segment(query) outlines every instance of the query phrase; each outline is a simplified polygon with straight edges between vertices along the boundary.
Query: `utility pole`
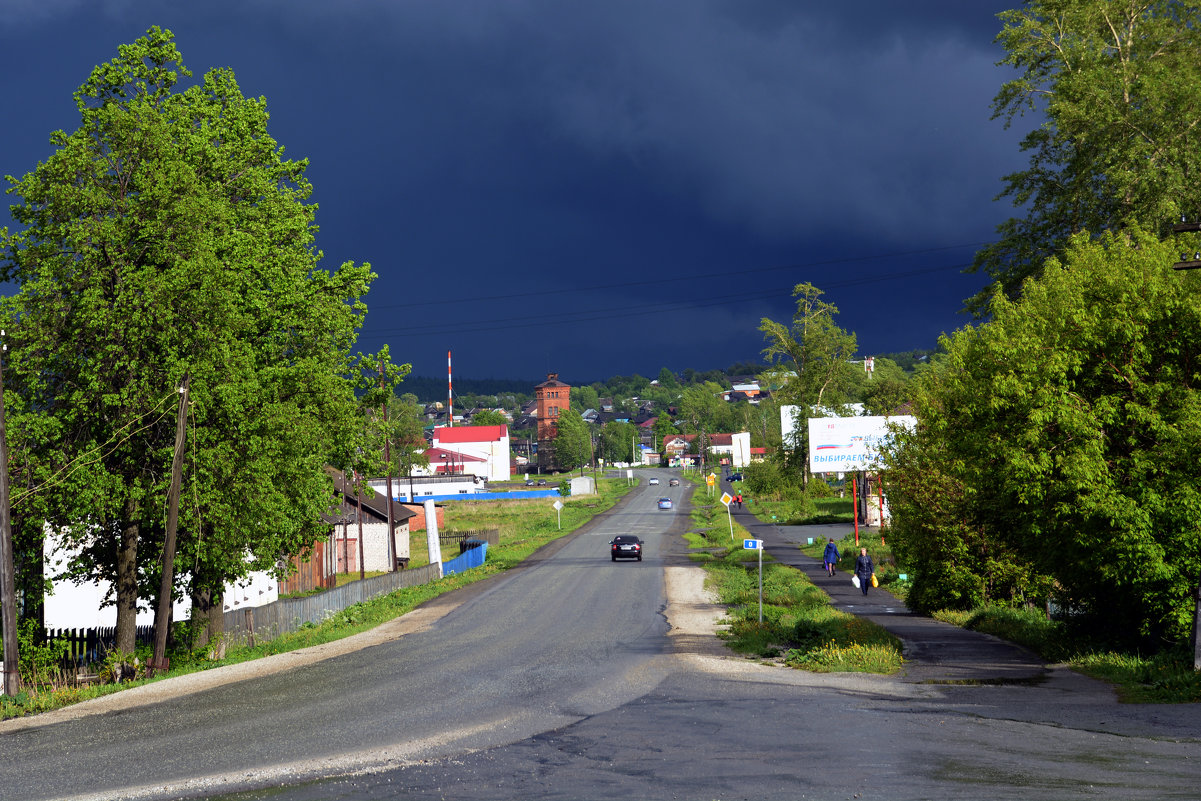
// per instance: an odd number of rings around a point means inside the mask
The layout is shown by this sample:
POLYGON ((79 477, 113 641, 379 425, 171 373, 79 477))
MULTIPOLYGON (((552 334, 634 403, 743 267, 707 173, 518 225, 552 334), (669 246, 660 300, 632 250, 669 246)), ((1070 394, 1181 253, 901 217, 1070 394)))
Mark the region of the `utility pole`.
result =
POLYGON ((155 618, 155 636, 154 653, 149 665, 152 669, 165 670, 169 667, 165 654, 170 615, 173 599, 173 565, 176 547, 179 499, 182 476, 182 465, 185 440, 189 384, 189 377, 186 373, 179 391, 180 398, 177 420, 177 427, 168 497, 168 511, 162 565, 162 574, 158 605, 155 618))
MULTIPOLYGON (((391 398, 385 398, 382 407, 386 485, 386 491, 387 557, 389 561, 389 572, 395 572, 397 568, 395 553, 393 518, 393 499, 392 466, 390 455, 390 434, 387 423, 388 419, 387 414, 388 400, 391 398)), ((385 387, 384 366, 381 360, 380 370, 381 380, 381 387, 385 387)))
MULTIPOLYGON (((2 614, 3 656, 3 690, 6 695, 13 696, 19 692, 20 686, 15 593, 15 577, 9 496, 8 454, 4 413, 2 367, 0 367, 0 597, 0 610, 2 614)), ((0 363, 7 346, 0 345, 0 363)), ((5 333, 0 330, 0 338, 5 333)))

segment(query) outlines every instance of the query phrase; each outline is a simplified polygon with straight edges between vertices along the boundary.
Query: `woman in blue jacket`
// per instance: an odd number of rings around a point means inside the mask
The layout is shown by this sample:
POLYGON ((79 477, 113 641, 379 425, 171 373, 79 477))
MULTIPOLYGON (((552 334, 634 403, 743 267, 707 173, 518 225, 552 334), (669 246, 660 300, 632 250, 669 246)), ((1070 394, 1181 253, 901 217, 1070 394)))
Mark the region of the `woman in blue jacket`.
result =
POLYGON ((861 548, 860 556, 857 557, 855 567, 855 575, 859 578, 860 584, 860 588, 863 594, 866 596, 871 585, 871 578, 874 573, 874 564, 872 558, 868 554, 866 548, 861 548))
POLYGON ((829 576, 835 575, 835 566, 841 557, 833 539, 831 538, 825 548, 823 556, 823 561, 827 572, 829 576))

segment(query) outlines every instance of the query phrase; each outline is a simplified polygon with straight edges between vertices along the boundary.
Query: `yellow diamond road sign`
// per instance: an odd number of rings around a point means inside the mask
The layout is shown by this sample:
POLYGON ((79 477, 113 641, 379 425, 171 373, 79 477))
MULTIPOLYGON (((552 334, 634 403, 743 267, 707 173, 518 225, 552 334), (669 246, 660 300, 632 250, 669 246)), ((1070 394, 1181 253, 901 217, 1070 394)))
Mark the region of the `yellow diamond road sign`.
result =
POLYGON ((721 502, 728 507, 733 499, 728 493, 724 493, 721 497, 721 502))

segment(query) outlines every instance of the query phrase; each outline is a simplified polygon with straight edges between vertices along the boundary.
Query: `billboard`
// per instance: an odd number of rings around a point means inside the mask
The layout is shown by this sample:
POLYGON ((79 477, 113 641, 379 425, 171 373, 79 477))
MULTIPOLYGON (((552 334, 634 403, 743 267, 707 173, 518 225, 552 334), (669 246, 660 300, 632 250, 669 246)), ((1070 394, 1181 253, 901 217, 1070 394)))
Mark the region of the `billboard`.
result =
POLYGON ((812 473, 846 472, 875 469, 878 444, 889 438, 888 425, 895 424, 910 429, 915 427, 917 418, 907 415, 889 417, 876 416, 809 418, 808 423, 810 469, 812 473))

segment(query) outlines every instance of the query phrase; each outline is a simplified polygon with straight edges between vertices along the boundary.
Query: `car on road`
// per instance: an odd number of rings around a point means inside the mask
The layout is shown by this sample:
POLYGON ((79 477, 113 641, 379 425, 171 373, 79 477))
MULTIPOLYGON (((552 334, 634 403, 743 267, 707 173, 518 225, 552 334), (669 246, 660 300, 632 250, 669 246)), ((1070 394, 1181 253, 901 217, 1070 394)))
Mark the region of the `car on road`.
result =
POLYGON ((736 473, 733 473, 726 477, 726 482, 743 481, 743 474, 740 472, 736 473))
POLYGON ((658 508, 662 510, 669 510, 673 508, 673 503, 670 497, 662 497, 658 499, 658 508))
POLYGON ((538 486, 546 486, 548 482, 544 479, 540 479, 536 482, 538 486))
POLYGON ((648 484, 649 486, 659 485, 660 482, 658 478, 653 477, 649 479, 648 484))
POLYGON ((611 554, 611 560, 615 561, 620 558, 634 558, 641 562, 643 541, 635 535, 619 535, 610 540, 611 554))
POLYGON ((673 478, 669 480, 669 486, 679 486, 680 484, 680 480, 676 478, 673 478))

